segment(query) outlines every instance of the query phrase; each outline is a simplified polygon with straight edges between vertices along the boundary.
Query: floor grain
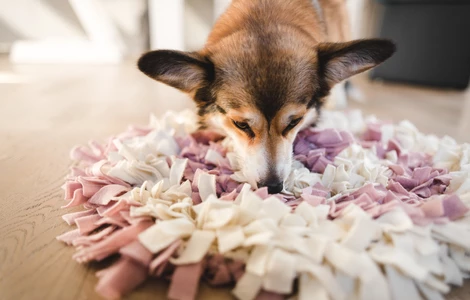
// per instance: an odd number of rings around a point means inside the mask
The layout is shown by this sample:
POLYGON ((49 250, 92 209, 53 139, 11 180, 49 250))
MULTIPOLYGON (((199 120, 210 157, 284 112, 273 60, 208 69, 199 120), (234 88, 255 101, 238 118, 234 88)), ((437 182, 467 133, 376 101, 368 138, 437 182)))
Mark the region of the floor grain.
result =
MULTIPOLYGON (((180 110, 192 106, 191 101, 176 91, 153 82, 138 72, 132 63, 115 66, 12 66, 3 57, 0 61, 0 79, 11 83, 0 82, 0 299, 100 299, 94 292, 96 265, 79 265, 71 259, 74 250, 56 241, 55 237, 69 229, 59 216, 70 210, 59 209, 64 204, 61 187, 71 162, 68 155, 73 145, 86 143, 90 139, 101 140, 113 134, 121 132, 130 124, 146 124, 150 113, 161 114, 169 109, 180 110)), ((470 128, 470 100, 469 93, 416 88, 392 84, 372 83, 360 78, 356 83, 364 94, 367 103, 352 102, 351 106, 390 120, 411 119, 423 132, 452 135, 461 142, 470 140, 468 133, 470 128)), ((149 281, 126 298, 132 299, 165 298, 166 284, 158 281, 149 281)), ((200 299, 231 299, 227 289, 211 289, 204 285, 200 294, 200 299)), ((448 299, 470 299, 470 283, 448 295, 448 299)))

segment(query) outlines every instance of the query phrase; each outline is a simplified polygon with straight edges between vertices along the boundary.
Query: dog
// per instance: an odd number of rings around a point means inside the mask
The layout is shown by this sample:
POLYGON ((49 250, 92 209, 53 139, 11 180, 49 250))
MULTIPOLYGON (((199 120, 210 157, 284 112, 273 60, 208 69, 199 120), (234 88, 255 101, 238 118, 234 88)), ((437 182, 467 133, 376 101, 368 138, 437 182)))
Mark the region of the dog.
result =
POLYGON ((315 125, 328 95, 334 86, 352 76, 372 68, 388 59, 395 51, 395 44, 389 40, 377 39, 349 40, 348 23, 345 0, 234 0, 216 22, 203 49, 196 52, 186 52, 167 50, 159 50, 146 53, 138 60, 138 68, 149 77, 178 89, 190 95, 196 103, 201 127, 220 131, 233 140, 234 148, 244 175, 259 187, 267 187, 270 194, 283 192, 285 178, 290 174, 293 152, 293 142, 300 129, 315 125))

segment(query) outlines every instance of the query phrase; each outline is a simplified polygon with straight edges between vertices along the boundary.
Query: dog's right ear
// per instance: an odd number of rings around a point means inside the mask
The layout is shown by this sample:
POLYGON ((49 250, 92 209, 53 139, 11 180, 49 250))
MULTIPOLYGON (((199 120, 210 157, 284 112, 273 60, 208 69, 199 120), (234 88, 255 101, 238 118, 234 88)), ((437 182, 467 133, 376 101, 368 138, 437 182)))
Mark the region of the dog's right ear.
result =
POLYGON ((194 52, 186 52, 167 50, 159 50, 146 53, 139 58, 138 63, 138 69, 151 78, 176 88, 184 92, 193 94, 197 93, 199 89, 206 88, 214 79, 214 65, 206 58, 194 52))
POLYGON ((392 41, 385 39, 363 39, 361 40, 354 40, 349 42, 339 43, 321 43, 317 46, 320 75, 324 77, 330 89, 335 84, 340 82, 354 75, 375 67, 392 56, 396 49, 395 45, 392 41))

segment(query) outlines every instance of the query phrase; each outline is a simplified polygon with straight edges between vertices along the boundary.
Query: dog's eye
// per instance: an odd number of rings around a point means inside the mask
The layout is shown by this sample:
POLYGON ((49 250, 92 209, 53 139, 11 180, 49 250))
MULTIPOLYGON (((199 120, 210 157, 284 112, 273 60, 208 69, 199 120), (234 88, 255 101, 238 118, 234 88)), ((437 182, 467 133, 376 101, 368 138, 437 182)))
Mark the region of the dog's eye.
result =
POLYGON ((297 125, 299 124, 302 119, 301 117, 296 119, 291 120, 287 127, 289 128, 293 128, 297 125))
POLYGON ((290 122, 283 131, 283 135, 285 135, 292 129, 298 125, 302 119, 302 117, 298 118, 297 118, 290 121, 290 122))
POLYGON ((246 131, 246 130, 250 130, 250 126, 246 122, 242 122, 232 121, 235 126, 241 130, 246 131))
POLYGON ((239 122, 232 120, 233 124, 239 129, 246 133, 250 138, 254 138, 255 134, 254 133, 248 124, 249 123, 243 122, 239 122))

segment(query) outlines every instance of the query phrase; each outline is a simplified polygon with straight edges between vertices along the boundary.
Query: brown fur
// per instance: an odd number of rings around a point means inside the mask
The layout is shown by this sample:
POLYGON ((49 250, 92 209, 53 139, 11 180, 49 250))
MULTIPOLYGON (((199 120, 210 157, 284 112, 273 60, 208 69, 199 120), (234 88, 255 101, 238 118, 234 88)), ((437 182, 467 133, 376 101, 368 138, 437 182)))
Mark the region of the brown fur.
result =
POLYGON ((213 120, 222 119, 217 126, 249 147, 264 149, 269 167, 266 174, 261 174, 255 179, 263 184, 282 181, 287 176, 276 171, 280 146, 286 139, 292 142, 300 126, 315 120, 303 120, 293 127, 288 124, 312 110, 318 112, 333 85, 353 75, 371 68, 388 58, 395 51, 394 44, 385 40, 361 40, 349 42, 348 22, 344 0, 235 0, 216 23, 202 51, 190 53, 162 50, 149 52, 140 58, 138 66, 148 76, 177 88, 191 95, 198 104, 201 126, 215 126, 213 120), (241 123, 249 129, 237 127, 241 123))

